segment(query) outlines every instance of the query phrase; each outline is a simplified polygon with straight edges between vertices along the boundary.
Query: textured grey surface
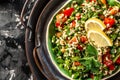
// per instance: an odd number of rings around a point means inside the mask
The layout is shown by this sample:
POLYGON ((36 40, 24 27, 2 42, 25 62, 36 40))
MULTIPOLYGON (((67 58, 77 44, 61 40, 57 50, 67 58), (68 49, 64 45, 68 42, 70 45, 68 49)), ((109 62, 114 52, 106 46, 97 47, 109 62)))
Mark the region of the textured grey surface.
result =
POLYGON ((21 24, 19 19, 20 15, 19 17, 24 1, 26 0, 5 0, 7 1, 0 0, 0 80, 30 80, 31 73, 28 65, 25 53, 24 46, 24 39, 25 29, 21 24))

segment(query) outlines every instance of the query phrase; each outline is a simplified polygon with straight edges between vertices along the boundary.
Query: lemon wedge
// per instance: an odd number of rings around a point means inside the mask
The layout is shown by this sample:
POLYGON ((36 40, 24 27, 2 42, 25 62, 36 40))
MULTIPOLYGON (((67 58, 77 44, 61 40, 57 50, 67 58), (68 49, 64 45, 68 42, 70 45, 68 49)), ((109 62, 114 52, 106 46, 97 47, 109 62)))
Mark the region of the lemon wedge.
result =
POLYGON ((87 31, 93 29, 99 29, 104 30, 106 27, 104 23, 99 19, 95 18, 92 18, 88 19, 85 23, 85 30, 87 31))
POLYGON ((88 31, 87 36, 90 41, 91 43, 92 41, 92 44, 96 45, 98 47, 103 47, 112 46, 113 44, 109 37, 101 30, 97 29, 92 29, 88 31))

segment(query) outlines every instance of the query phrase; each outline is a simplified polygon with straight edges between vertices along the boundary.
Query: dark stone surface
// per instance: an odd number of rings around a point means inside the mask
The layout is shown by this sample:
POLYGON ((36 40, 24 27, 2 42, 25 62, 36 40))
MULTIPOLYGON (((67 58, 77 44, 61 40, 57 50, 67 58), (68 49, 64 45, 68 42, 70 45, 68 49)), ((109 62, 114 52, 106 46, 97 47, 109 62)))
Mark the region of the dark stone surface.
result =
POLYGON ((33 80, 31 79, 30 78, 31 74, 27 61, 25 53, 24 40, 25 29, 21 24, 19 18, 20 13, 23 5, 25 1, 26 0, 0 0, 0 80, 33 80))

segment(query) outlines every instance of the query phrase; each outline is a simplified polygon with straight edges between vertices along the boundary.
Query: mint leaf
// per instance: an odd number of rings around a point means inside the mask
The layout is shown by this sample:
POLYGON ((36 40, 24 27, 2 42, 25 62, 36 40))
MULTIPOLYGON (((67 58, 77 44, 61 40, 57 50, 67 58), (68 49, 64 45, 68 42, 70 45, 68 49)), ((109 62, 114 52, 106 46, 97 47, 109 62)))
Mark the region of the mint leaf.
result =
POLYGON ((80 62, 84 67, 85 65, 85 69, 84 72, 89 72, 90 70, 90 72, 98 74, 99 72, 99 70, 101 65, 99 61, 95 60, 95 58, 93 57, 85 57, 86 58, 82 58, 80 61, 80 62))
POLYGON ((86 58, 82 58, 80 61, 80 62, 84 67, 85 65, 85 70, 82 72, 89 72, 91 70, 92 66, 91 62, 92 64, 92 58, 90 57, 84 57, 86 58))
POLYGON ((99 73, 100 68, 101 64, 100 62, 94 59, 92 59, 92 65, 91 72, 94 73, 99 73))
POLYGON ((92 57, 94 56, 97 57, 98 53, 96 49, 96 48, 91 45, 87 45, 85 52, 87 56, 92 57))

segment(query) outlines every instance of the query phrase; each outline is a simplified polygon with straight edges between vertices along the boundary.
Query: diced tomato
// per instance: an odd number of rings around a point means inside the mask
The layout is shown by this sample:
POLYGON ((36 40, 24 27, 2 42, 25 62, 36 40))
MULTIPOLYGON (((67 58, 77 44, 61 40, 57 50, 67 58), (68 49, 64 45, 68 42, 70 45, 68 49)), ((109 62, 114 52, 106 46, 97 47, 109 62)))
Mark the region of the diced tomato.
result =
POLYGON ((105 18, 104 21, 104 23, 107 27, 107 29, 111 28, 115 23, 115 20, 112 18, 105 18))
POLYGON ((80 39, 81 42, 84 43, 87 41, 87 37, 85 36, 81 36, 80 39))
POLYGON ((111 6, 109 9, 109 11, 113 9, 111 6))
POLYGON ((99 17, 103 20, 105 17, 103 14, 98 14, 99 17))
POLYGON ((76 15, 76 19, 79 20, 81 17, 80 13, 77 13, 76 15))
POLYGON ((108 59, 109 60, 104 60, 103 63, 104 64, 108 67, 112 64, 114 63, 112 61, 108 59))
POLYGON ((63 23, 65 23, 67 19, 66 17, 63 17, 62 20, 63 23))
POLYGON ((96 0, 86 0, 86 2, 92 2, 92 1, 96 2, 96 0))
POLYGON ((68 16, 72 16, 71 15, 74 10, 74 8, 70 8, 68 9, 67 9, 63 11, 64 15, 68 16))
POLYGON ((76 19, 78 20, 82 17, 80 15, 75 17, 77 18, 76 19))
POLYGON ((90 0, 91 3, 93 1, 96 2, 96 0, 90 0))
POLYGON ((78 44, 77 49, 79 49, 81 52, 83 49, 83 47, 79 45, 78 44))
POLYGON ((109 60, 111 58, 110 49, 108 48, 106 52, 103 56, 107 57, 109 60))
POLYGON ((112 9, 110 12, 110 14, 114 15, 115 14, 119 11, 112 9))
POLYGON ((90 74, 90 78, 94 79, 94 75, 92 74, 90 74))
POLYGON ((64 23, 63 23, 59 26, 63 28, 64 27, 64 23))
POLYGON ((106 4, 106 0, 102 0, 100 1, 104 4, 106 4))
POLYGON ((57 27, 61 26, 60 25, 60 22, 56 22, 55 25, 57 27))
POLYGON ((111 56, 109 48, 106 53, 102 56, 103 60, 107 58, 110 59, 111 56))
POLYGON ((67 36, 66 39, 67 40, 69 40, 67 36))
POLYGON ((104 60, 103 63, 104 64, 110 69, 108 70, 114 70, 115 66, 114 67, 113 61, 108 59, 109 60, 104 60))
POLYGON ((103 63, 104 64, 107 66, 113 63, 112 62, 110 59, 111 56, 108 50, 102 57, 103 63))
POLYGON ((106 55, 105 53, 102 57, 103 64, 105 64, 109 69, 110 70, 114 70, 114 67, 115 69, 112 59, 111 61, 111 56, 109 48, 107 52, 106 53, 106 55))
POLYGON ((75 20, 73 21, 72 22, 71 28, 73 28, 77 25, 76 24, 75 20))
POLYGON ((71 45, 74 41, 74 43, 78 42, 77 37, 73 37, 69 42, 71 45))
POLYGON ((109 12, 112 16, 113 15, 119 12, 119 7, 115 6, 111 8, 110 7, 109 12))
POLYGON ((72 63, 74 64, 72 65, 79 66, 81 65, 80 62, 76 61, 72 63))
POLYGON ((108 66, 109 70, 114 70, 115 68, 114 64, 112 64, 108 66))
POLYGON ((109 54, 104 54, 102 57, 103 62, 106 61, 106 58, 110 59, 109 56, 109 54))
POLYGON ((115 63, 120 65, 120 58, 119 56, 115 63))
POLYGON ((106 53, 102 56, 102 60, 105 61, 106 61, 106 60, 111 58, 110 50, 108 49, 106 53))
POLYGON ((63 34, 61 32, 57 32, 56 35, 58 38, 63 34))

